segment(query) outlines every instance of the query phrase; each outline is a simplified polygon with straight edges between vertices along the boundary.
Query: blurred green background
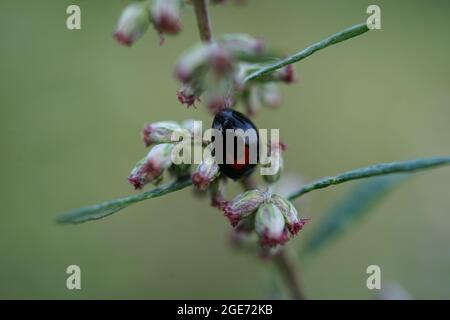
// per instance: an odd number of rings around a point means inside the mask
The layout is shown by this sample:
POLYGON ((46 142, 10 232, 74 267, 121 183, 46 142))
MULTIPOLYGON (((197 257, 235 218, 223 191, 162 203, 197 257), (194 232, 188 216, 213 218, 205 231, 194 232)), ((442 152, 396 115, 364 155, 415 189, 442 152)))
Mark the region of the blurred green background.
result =
MULTIPOLYGON (((179 104, 175 95, 178 85, 172 76, 173 65, 180 53, 199 39, 191 7, 184 11, 182 34, 159 47, 157 34, 151 30, 130 49, 119 46, 112 38, 113 27, 125 1, 57 1, 8 1, 0 3, 0 89, 1 154, 0 167, 0 298, 264 298, 269 296, 274 280, 271 264, 231 250, 227 242, 228 222, 203 199, 194 198, 188 189, 160 198, 140 203, 106 219, 74 226, 57 226, 53 220, 62 211, 134 193, 126 179, 131 167, 146 153, 138 133, 146 121, 194 118, 211 122, 211 117, 204 108, 187 109, 179 104), (78 264, 82 271, 82 291, 68 291, 65 286, 67 265, 78 264), (82 13, 82 30, 66 30, 66 7, 73 3, 80 5, 82 13)), ((282 138, 290 147, 285 154, 287 171, 302 177, 304 181, 374 163, 450 154, 450 69, 448 32, 450 28, 450 1, 437 1, 287 0, 283 1, 249 0, 246 6, 225 5, 210 8, 214 33, 245 32, 264 39, 267 43, 288 53, 294 52, 333 33, 367 18, 366 9, 369 4, 379 4, 382 11, 382 30, 372 32, 324 50, 295 66, 301 80, 293 86, 282 86, 283 104, 279 110, 264 110, 254 120, 260 128, 280 128, 282 138)), ((376 264, 381 266, 383 283, 398 282, 415 298, 450 298, 450 169, 444 168, 416 174, 397 188, 360 223, 310 258, 297 261, 306 292, 309 298, 373 298, 374 293, 366 288, 366 266, 376 264)), ((352 183, 309 194, 300 205, 301 214, 314 220, 288 246, 294 257, 326 210, 351 187, 352 183)))

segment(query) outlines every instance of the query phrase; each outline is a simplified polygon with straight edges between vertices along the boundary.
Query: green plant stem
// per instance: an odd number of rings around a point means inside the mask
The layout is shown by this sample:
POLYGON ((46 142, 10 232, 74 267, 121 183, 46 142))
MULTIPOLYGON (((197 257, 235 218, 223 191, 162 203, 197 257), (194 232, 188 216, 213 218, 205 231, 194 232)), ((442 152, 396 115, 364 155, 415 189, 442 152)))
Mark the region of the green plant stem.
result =
POLYGON ((273 258, 275 264, 278 268, 291 294, 293 300, 304 300, 305 298, 302 288, 300 284, 298 273, 298 268, 294 266, 294 265, 289 258, 285 250, 281 249, 273 258))
MULTIPOLYGON (((281 274, 292 294, 293 299, 299 300, 303 299, 303 295, 299 283, 295 270, 295 269, 286 255, 285 251, 281 250, 274 258, 275 263, 279 268, 281 274)), ((211 42, 211 31, 207 9, 207 5, 206 0, 194 0, 194 4, 198 26, 201 40, 204 42, 211 42)), ((245 190, 257 189, 257 184, 251 175, 242 179, 242 184, 245 190)))
POLYGON ((145 200, 162 196, 182 189, 192 185, 190 177, 186 177, 170 183, 147 191, 142 193, 106 202, 99 204, 70 211, 60 216, 57 220, 58 223, 66 224, 69 223, 80 223, 92 220, 97 220, 106 217, 132 204, 145 200))
MULTIPOLYGON (((291 294, 292 299, 297 300, 304 300, 303 292, 300 283, 298 275, 298 270, 292 262, 284 248, 282 248, 277 254, 273 256, 273 261, 280 273, 282 278, 285 283, 291 294)), ((255 190, 258 186, 254 178, 250 175, 241 179, 242 187, 243 185, 244 190, 255 190)))
POLYGON ((193 0, 193 2, 196 18, 199 31, 200 37, 203 42, 210 42, 211 40, 212 34, 209 19, 208 13, 207 0, 193 0))
POLYGON ((325 177, 320 179, 306 185, 291 194, 288 198, 292 200, 312 191, 343 183, 348 181, 371 177, 395 173, 411 172, 428 169, 449 164, 450 164, 450 157, 440 157, 436 158, 428 158, 412 160, 397 162, 377 164, 372 166, 356 169, 335 176, 325 177))
POLYGON ((273 64, 268 65, 262 67, 248 75, 243 81, 246 82, 261 78, 275 71, 288 65, 302 60, 316 52, 327 47, 349 39, 358 36, 370 30, 365 23, 360 23, 362 24, 355 25, 337 33, 310 46, 301 51, 290 56, 273 64))
MULTIPOLYGON (((432 168, 450 164, 450 157, 437 157, 382 164, 372 166, 354 170, 332 177, 325 177, 308 184, 291 194, 288 198, 292 200, 312 191, 348 181, 393 173, 410 172, 432 168)), ((96 205, 75 210, 62 215, 56 220, 61 223, 76 223, 99 219, 110 215, 134 203, 148 199, 165 195, 192 185, 189 176, 174 182, 147 191, 139 194, 119 199, 113 200, 96 205)))

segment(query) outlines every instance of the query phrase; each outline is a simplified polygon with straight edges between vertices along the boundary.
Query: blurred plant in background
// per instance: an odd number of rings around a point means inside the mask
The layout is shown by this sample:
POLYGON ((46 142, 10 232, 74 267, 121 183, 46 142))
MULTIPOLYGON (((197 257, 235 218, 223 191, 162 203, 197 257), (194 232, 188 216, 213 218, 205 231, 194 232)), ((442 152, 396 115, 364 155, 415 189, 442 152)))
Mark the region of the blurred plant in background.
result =
MULTIPOLYGON (((69 212, 58 218, 61 223, 77 223, 102 218, 118 211, 136 202, 163 195, 190 186, 209 192, 212 206, 220 209, 233 227, 232 242, 235 247, 255 253, 269 260, 273 260, 280 271, 294 299, 304 299, 304 294, 297 276, 296 267, 283 248, 290 238, 298 234, 310 219, 300 217, 292 201, 312 191, 353 180, 395 173, 405 173, 450 164, 450 157, 440 157, 381 164, 350 171, 331 177, 325 177, 304 185, 285 194, 273 193, 274 183, 282 183, 284 144, 268 144, 276 160, 277 169, 273 175, 263 176, 268 186, 259 186, 252 176, 253 172, 233 179, 241 183, 245 191, 228 201, 224 192, 228 174, 211 159, 205 159, 198 166, 173 164, 170 155, 176 144, 170 139, 174 134, 193 133, 192 119, 181 123, 162 121, 146 124, 142 132, 144 145, 151 148, 147 155, 135 165, 127 179, 137 190, 152 182, 156 187, 140 194, 69 212), (169 172, 174 181, 161 186, 165 172, 169 172)), ((248 116, 253 116, 263 107, 276 108, 281 102, 278 83, 293 84, 296 78, 293 64, 324 48, 362 34, 370 30, 364 22, 339 32, 292 55, 287 56, 267 47, 262 41, 246 34, 227 34, 213 37, 208 14, 208 0, 153 0, 134 2, 127 6, 119 17, 114 36, 120 44, 130 46, 144 35, 151 24, 159 35, 162 43, 166 35, 178 35, 182 30, 181 11, 192 6, 196 14, 201 42, 184 52, 176 63, 174 73, 181 86, 176 95, 179 101, 189 107, 201 103, 216 116, 242 105, 248 116)), ((400 180, 398 176, 373 178, 362 184, 339 204, 333 207, 316 229, 314 236, 305 242, 305 255, 313 252, 357 219, 387 191, 400 180)), ((204 148, 206 141, 200 141, 196 147, 204 148)), ((227 1, 209 1, 214 4, 223 3, 227 1)))

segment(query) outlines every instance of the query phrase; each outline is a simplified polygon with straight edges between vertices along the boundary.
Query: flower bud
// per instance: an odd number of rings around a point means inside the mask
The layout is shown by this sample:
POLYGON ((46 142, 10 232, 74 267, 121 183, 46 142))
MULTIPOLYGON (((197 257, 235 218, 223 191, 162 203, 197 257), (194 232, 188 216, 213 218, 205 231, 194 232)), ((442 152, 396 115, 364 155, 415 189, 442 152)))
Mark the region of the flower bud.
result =
POLYGON ((292 235, 296 235, 310 219, 303 219, 298 217, 297 211, 294 205, 288 200, 278 195, 274 194, 269 201, 279 208, 284 217, 286 225, 289 231, 292 235))
POLYGON ((219 78, 211 77, 214 78, 206 82, 208 83, 205 89, 204 97, 206 101, 206 105, 209 111, 214 114, 226 108, 230 108, 234 105, 233 88, 234 83, 232 78, 228 76, 224 76, 219 78))
POLYGON ((181 29, 180 11, 181 1, 179 0, 155 0, 153 5, 151 9, 151 13, 154 26, 160 35, 164 34, 168 34, 173 35, 178 34, 181 29))
POLYGON ((224 215, 228 218, 232 226, 236 226, 241 219, 249 215, 255 211, 263 202, 267 200, 268 196, 268 192, 265 192, 255 189, 240 194, 230 201, 226 202, 223 206, 224 215))
POLYGON ((163 143, 154 146, 149 152, 146 157, 137 163, 128 177, 128 181, 137 189, 141 189, 145 185, 150 182, 159 182, 162 176, 164 170, 170 167, 171 163, 171 152, 174 145, 167 143, 163 143))
POLYGON ((200 189, 204 190, 209 184, 211 182, 218 176, 219 172, 219 167, 212 157, 207 157, 198 165, 197 169, 193 172, 191 177, 193 185, 200 189))
POLYGON ((117 23, 116 30, 114 33, 114 36, 118 42, 122 44, 130 47, 133 43, 135 41, 143 35, 147 29, 150 23, 149 7, 147 2, 140 2, 138 3, 133 3, 127 6, 123 11, 117 23))
POLYGON ((233 61, 229 53, 221 46, 216 44, 211 46, 209 57, 209 61, 210 65, 217 76, 222 76, 232 71, 233 67, 233 61))
POLYGON ((160 121, 162 122, 151 123, 147 123, 144 127, 143 132, 142 130, 142 135, 144 142, 147 147, 153 144, 162 143, 168 143, 172 142, 171 137, 174 132, 184 130, 176 122, 170 121, 160 121))
POLYGON ((295 73, 294 66, 291 64, 276 71, 272 74, 272 78, 275 80, 284 82, 288 84, 294 83, 297 79, 295 73))
POLYGON ((219 40, 221 44, 233 57, 237 58, 242 61, 248 61, 252 62, 255 60, 254 58, 262 55, 264 51, 264 45, 262 41, 254 38, 246 34, 227 34, 222 36, 221 36, 219 40))
POLYGON ((201 72, 204 66, 207 65, 209 59, 211 48, 212 48, 210 44, 201 44, 197 45, 182 55, 179 59, 175 67, 175 75, 181 82, 185 83, 189 81, 194 78, 194 74, 201 72))
POLYGON ((200 89, 196 89, 191 86, 187 84, 185 84, 182 89, 181 89, 176 93, 178 99, 181 104, 185 104, 188 108, 192 106, 196 109, 195 103, 196 101, 200 101, 200 97, 202 90, 200 89))
POLYGON ((283 215, 278 207, 272 203, 265 203, 260 206, 256 214, 255 221, 255 229, 260 239, 260 244, 263 246, 267 246, 272 247, 277 245, 281 245, 288 241, 288 236, 284 218, 283 215))

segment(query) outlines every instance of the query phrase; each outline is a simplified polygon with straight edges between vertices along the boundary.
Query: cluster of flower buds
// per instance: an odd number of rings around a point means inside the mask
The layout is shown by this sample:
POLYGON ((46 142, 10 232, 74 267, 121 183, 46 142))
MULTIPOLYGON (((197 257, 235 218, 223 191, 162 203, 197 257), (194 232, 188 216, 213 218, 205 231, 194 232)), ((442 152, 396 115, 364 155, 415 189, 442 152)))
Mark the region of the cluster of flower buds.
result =
POLYGON ((185 122, 181 125, 175 122, 169 121, 165 121, 153 123, 147 123, 142 131, 142 136, 145 146, 152 146, 147 155, 135 165, 130 174, 128 180, 136 189, 140 189, 150 182, 157 185, 162 179, 163 173, 167 168, 174 175, 178 176, 183 176, 189 173, 190 165, 182 164, 176 165, 172 163, 172 150, 177 142, 171 139, 173 135, 182 136, 191 130, 192 120, 185 122))
POLYGON ((209 110, 214 113, 226 108, 234 106, 238 99, 242 98, 249 114, 254 114, 262 106, 275 107, 280 104, 280 96, 275 82, 282 82, 291 83, 294 79, 293 66, 288 66, 277 71, 270 76, 254 82, 244 83, 244 79, 250 72, 255 70, 255 63, 264 62, 274 58, 274 53, 267 50, 261 41, 245 34, 227 34, 209 43, 199 44, 195 46, 182 55, 175 66, 175 74, 178 80, 182 83, 182 87, 177 93, 178 98, 181 103, 191 106, 203 96, 209 110))
POLYGON ((293 236, 299 232, 308 221, 308 219, 299 218, 297 211, 293 204, 288 200, 276 194, 272 194, 270 190, 265 191, 257 190, 251 190, 240 194, 232 200, 223 204, 222 209, 225 215, 233 226, 238 228, 243 224, 248 226, 248 222, 252 222, 255 230, 259 238, 260 246, 272 247, 285 244, 289 239, 289 234, 293 236))
POLYGON ((114 35, 118 42, 129 47, 146 32, 146 31, 151 23, 159 34, 162 42, 164 35, 174 35, 179 33, 181 29, 180 11, 183 4, 183 0, 147 0, 145 1, 133 2, 123 10, 119 18, 114 35))

